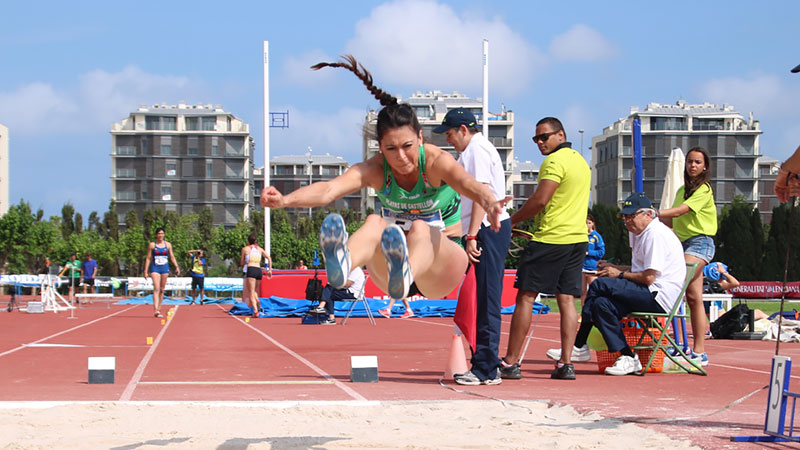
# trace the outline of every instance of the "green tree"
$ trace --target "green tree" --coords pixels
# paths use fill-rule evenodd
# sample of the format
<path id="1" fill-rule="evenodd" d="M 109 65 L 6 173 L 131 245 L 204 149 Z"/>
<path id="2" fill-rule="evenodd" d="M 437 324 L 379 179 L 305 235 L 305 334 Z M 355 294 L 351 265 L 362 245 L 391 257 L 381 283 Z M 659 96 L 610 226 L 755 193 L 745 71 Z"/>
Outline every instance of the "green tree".
<path id="1" fill-rule="evenodd" d="M 61 212 L 61 231 L 63 239 L 68 240 L 71 235 L 75 232 L 75 228 L 74 219 L 75 210 L 73 206 L 69 201 L 63 205 Z"/>
<path id="2" fill-rule="evenodd" d="M 202 244 L 201 247 L 206 253 L 210 255 L 215 253 L 213 246 L 214 241 L 217 230 L 214 226 L 213 221 L 214 218 L 212 209 L 209 207 L 205 207 L 200 211 L 197 224 L 198 230 Z"/>
<path id="3" fill-rule="evenodd" d="M 716 237 L 716 253 L 715 260 L 724 262 L 735 276 L 742 281 L 759 279 L 761 272 L 763 245 L 763 228 L 761 224 L 759 212 L 741 196 L 736 196 L 731 204 L 725 206 L 721 212 L 719 222 L 719 226 Z"/>
<path id="4" fill-rule="evenodd" d="M 78 212 L 76 212 L 74 216 L 74 233 L 81 233 L 83 230 L 83 219 L 82 215 Z"/>
<path id="5" fill-rule="evenodd" d="M 143 276 L 144 262 L 149 241 L 145 236 L 142 225 L 136 225 L 127 227 L 125 232 L 121 235 L 117 245 L 118 250 L 118 259 L 125 268 L 125 273 L 128 276 Z"/>
<path id="6" fill-rule="evenodd" d="M 135 209 L 130 209 L 125 215 L 126 230 L 132 227 L 136 227 L 138 224 L 138 215 Z"/>
<path id="7" fill-rule="evenodd" d="M 87 230 L 95 230 L 100 231 L 102 225 L 98 214 L 96 211 L 92 211 L 90 214 L 88 219 Z"/>
<path id="8" fill-rule="evenodd" d="M 103 225 L 104 232 L 100 234 L 104 237 L 118 242 L 119 239 L 119 221 L 115 201 L 111 199 L 108 211 L 104 214 Z"/>
<path id="9" fill-rule="evenodd" d="M 28 251 L 27 247 L 30 230 L 34 222 L 34 217 L 31 212 L 30 205 L 23 200 L 17 205 L 12 205 L 9 209 L 7 213 L 0 217 L 0 267 L 4 268 L 6 273 L 24 273 L 26 271 L 26 261 L 28 257 Z"/>
<path id="10" fill-rule="evenodd" d="M 765 247 L 761 276 L 761 280 L 776 281 L 782 281 L 784 277 L 784 269 L 788 250 L 789 256 L 788 280 L 797 280 L 800 276 L 800 260 L 797 256 L 800 249 L 800 230 L 798 230 L 798 213 L 795 208 L 790 208 L 788 204 L 781 204 L 773 209 L 773 214 Z"/>
<path id="11" fill-rule="evenodd" d="M 589 211 L 595 219 L 596 228 L 598 233 L 602 236 L 605 244 L 605 254 L 604 259 L 611 261 L 616 264 L 622 264 L 626 265 L 631 263 L 631 250 L 629 242 L 629 233 L 623 221 L 619 216 L 619 210 L 616 205 L 612 206 L 601 203 L 595 203 Z"/>

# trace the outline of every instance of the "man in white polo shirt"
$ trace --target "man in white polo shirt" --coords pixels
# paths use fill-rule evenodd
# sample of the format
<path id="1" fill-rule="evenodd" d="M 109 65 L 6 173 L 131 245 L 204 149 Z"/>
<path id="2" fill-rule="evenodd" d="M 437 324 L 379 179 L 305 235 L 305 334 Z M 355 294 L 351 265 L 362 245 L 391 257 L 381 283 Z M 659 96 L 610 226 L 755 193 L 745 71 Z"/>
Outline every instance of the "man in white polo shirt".
<path id="1" fill-rule="evenodd" d="M 461 208 L 462 240 L 470 262 L 475 265 L 477 307 L 476 322 L 476 347 L 471 360 L 472 370 L 454 376 L 455 382 L 464 385 L 489 385 L 500 384 L 501 379 L 498 373 L 501 318 L 501 301 L 505 258 L 510 244 L 511 232 L 510 215 L 505 211 L 500 217 L 501 228 L 498 233 L 492 230 L 483 208 L 467 197 L 461 196 Z M 458 161 L 478 182 L 486 184 L 492 191 L 496 199 L 503 199 L 506 195 L 504 166 L 496 148 L 479 130 L 474 114 L 464 108 L 454 108 L 447 113 L 441 125 L 434 129 L 433 133 L 445 133 L 448 142 L 461 154 Z"/>
<path id="2" fill-rule="evenodd" d="M 629 238 L 632 251 L 632 266 L 619 266 L 600 262 L 598 277 L 589 287 L 585 304 L 582 313 L 582 321 L 576 337 L 571 361 L 588 361 L 590 357 L 587 341 L 592 326 L 597 327 L 607 344 L 609 351 L 622 353 L 613 366 L 605 368 L 606 375 L 625 375 L 643 370 L 641 362 L 629 346 L 619 325 L 619 321 L 632 311 L 665 313 L 671 310 L 681 291 L 686 274 L 682 245 L 676 235 L 658 219 L 657 211 L 653 208 L 649 199 L 643 193 L 634 193 L 625 200 L 620 213 L 629 232 Z M 549 349 L 546 355 L 552 359 L 560 359 L 562 349 Z"/>

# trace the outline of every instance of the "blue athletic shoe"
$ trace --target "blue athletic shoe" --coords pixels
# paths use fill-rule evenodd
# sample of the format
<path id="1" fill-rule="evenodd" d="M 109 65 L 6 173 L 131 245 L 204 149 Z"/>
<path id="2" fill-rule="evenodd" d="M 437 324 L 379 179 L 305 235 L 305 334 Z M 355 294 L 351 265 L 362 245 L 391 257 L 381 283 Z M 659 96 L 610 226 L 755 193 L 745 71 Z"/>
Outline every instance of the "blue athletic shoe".
<path id="1" fill-rule="evenodd" d="M 404 231 L 398 226 L 393 224 L 386 227 L 383 232 L 381 238 L 381 249 L 386 259 L 388 274 L 388 294 L 392 299 L 399 300 L 407 297 L 410 287 L 413 282 L 413 278 L 408 260 L 408 249 Z"/>
<path id="2" fill-rule="evenodd" d="M 707 353 L 698 354 L 692 351 L 689 356 L 694 362 L 698 363 L 702 366 L 700 367 L 705 367 L 709 365 L 709 360 L 707 354 Z"/>
<path id="3" fill-rule="evenodd" d="M 319 241 L 323 256 L 325 261 L 328 283 L 336 289 L 340 289 L 344 287 L 351 269 L 351 259 L 349 250 L 347 246 L 348 234 L 346 231 L 343 219 L 339 214 L 333 213 L 325 217 L 320 230 Z"/>

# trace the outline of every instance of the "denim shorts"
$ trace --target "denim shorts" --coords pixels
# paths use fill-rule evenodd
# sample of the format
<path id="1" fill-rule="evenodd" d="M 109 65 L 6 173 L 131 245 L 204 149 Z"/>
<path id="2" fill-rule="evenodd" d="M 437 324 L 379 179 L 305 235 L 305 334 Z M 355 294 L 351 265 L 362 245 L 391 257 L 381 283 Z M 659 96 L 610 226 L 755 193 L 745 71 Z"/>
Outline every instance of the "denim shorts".
<path id="1" fill-rule="evenodd" d="M 685 254 L 691 255 L 703 260 L 707 263 L 711 262 L 715 254 L 715 245 L 712 237 L 705 235 L 696 235 L 682 242 L 683 249 Z"/>

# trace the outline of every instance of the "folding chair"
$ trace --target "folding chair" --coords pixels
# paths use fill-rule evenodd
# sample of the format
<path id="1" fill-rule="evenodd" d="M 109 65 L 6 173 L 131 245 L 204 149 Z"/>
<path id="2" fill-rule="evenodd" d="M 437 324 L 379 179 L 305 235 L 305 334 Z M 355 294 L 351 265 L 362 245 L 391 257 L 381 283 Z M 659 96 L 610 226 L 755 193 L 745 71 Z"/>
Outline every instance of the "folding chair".
<path id="1" fill-rule="evenodd" d="M 641 327 L 642 332 L 636 345 L 630 346 L 634 350 L 653 350 L 646 364 L 641 372 L 637 372 L 637 375 L 643 375 L 647 373 L 659 351 L 663 352 L 676 366 L 689 373 L 707 375 L 706 371 L 699 362 L 692 360 L 684 350 L 668 332 L 674 318 L 686 319 L 687 315 L 683 313 L 681 307 L 684 301 L 686 291 L 699 263 L 687 263 L 685 282 L 676 302 L 668 313 L 638 312 L 632 312 L 628 316 L 636 321 Z M 675 350 L 671 352 L 667 351 L 668 346 Z M 703 332 L 694 329 L 694 333 Z M 652 343 L 644 343 L 646 339 Z M 655 331 L 659 336 L 654 335 Z"/>
<path id="2" fill-rule="evenodd" d="M 345 325 L 352 313 L 356 304 L 361 301 L 368 317 L 372 325 L 376 325 L 375 321 L 367 300 L 365 296 L 365 291 L 369 275 L 365 273 L 365 279 L 360 291 L 352 301 L 349 309 L 343 321 L 342 320 L 342 325 Z"/>

